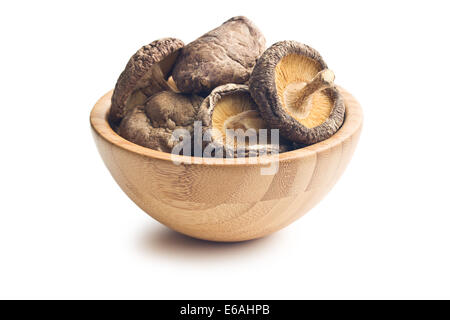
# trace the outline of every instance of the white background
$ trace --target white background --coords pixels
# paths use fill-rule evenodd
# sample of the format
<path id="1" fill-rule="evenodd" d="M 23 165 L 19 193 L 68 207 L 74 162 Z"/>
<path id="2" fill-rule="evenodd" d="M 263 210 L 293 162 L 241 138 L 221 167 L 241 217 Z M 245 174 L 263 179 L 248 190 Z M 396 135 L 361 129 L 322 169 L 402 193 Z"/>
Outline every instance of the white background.
<path id="1" fill-rule="evenodd" d="M 450 81 L 449 6 L 447 1 L 339 1 L 148 1 L 72 1 L 2 1 L 0 5 L 0 132 L 1 136 L 0 265 L 0 298 L 335 298 L 450 298 L 450 220 L 449 195 Z M 336 82 L 351 91 L 364 107 L 365 123 L 359 146 L 346 172 L 330 194 L 304 217 L 282 231 L 261 240 L 232 244 L 217 244 L 190 239 L 168 230 L 136 207 L 118 187 L 103 164 L 92 140 L 88 119 L 90 110 L 98 98 L 113 87 L 128 58 L 141 46 L 161 37 L 172 36 L 189 42 L 235 15 L 246 15 L 260 27 L 270 44 L 278 40 L 291 39 L 306 43 L 320 51 L 336 76 Z"/>

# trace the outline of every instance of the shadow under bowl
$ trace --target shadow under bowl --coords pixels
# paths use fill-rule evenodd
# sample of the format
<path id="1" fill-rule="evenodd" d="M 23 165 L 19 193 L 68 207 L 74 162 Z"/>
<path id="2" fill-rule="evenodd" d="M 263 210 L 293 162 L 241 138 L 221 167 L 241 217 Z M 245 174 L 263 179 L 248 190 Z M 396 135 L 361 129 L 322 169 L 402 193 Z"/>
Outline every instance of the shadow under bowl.
<path id="1" fill-rule="evenodd" d="M 302 216 L 318 203 L 332 188 L 345 170 L 354 152 L 362 129 L 363 117 L 361 107 L 354 97 L 344 90 L 339 88 L 344 98 L 346 110 L 345 120 L 338 132 L 328 139 L 310 146 L 273 156 L 241 159 L 209 159 L 174 155 L 139 146 L 119 136 L 111 127 L 107 119 L 110 108 L 112 91 L 104 95 L 95 105 L 90 115 L 90 121 L 94 139 L 102 159 L 115 180 L 125 193 L 145 212 L 169 228 L 195 238 L 216 241 L 241 241 L 259 238 L 279 230 Z"/>

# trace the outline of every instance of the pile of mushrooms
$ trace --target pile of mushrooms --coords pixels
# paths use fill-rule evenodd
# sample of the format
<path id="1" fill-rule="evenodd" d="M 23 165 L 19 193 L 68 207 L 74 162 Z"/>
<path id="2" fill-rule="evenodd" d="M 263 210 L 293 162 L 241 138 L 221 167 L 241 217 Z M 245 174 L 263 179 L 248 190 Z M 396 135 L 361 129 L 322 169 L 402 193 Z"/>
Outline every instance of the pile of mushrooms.
<path id="1" fill-rule="evenodd" d="M 333 135 L 343 123 L 345 112 L 343 100 L 334 83 L 334 75 L 318 52 L 306 45 L 293 41 L 280 41 L 265 50 L 265 37 L 247 17 L 238 16 L 231 19 L 192 42 L 186 45 L 179 39 L 171 38 L 157 40 L 139 49 L 131 58 L 117 81 L 112 97 L 109 118 L 111 126 L 124 138 L 139 145 L 163 152 L 172 152 L 177 144 L 186 139 L 195 143 L 194 135 L 196 122 L 202 125 L 201 151 L 203 156 L 226 157 L 247 157 L 284 152 L 324 140 Z M 174 135 L 177 129 L 183 129 L 187 136 Z M 195 155 L 190 151 L 196 148 L 183 149 L 185 155 Z"/>

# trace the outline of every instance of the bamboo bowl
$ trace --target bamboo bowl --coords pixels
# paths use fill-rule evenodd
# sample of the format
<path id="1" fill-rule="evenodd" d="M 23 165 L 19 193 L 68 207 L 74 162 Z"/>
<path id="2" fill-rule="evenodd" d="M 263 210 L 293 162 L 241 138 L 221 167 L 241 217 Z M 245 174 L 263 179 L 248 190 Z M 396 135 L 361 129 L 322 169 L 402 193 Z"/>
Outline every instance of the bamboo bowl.
<path id="1" fill-rule="evenodd" d="M 216 241 L 240 241 L 258 238 L 272 233 L 288 225 L 306 213 L 320 201 L 331 189 L 340 177 L 347 166 L 354 152 L 361 132 L 363 117 L 360 105 L 347 91 L 340 89 L 344 97 L 346 108 L 346 117 L 343 125 L 337 133 L 325 141 L 300 149 L 280 154 L 278 160 L 274 157 L 269 158 L 269 163 L 243 163 L 236 159 L 210 159 L 209 163 L 197 163 L 193 157 L 175 156 L 180 165 L 173 163 L 171 154 L 161 152 L 139 146 L 122 138 L 112 130 L 107 120 L 112 91 L 103 96 L 95 105 L 90 115 L 90 121 L 95 142 L 103 160 L 115 180 L 125 193 L 143 210 L 155 219 L 172 229 L 195 238 Z M 270 175 L 261 175 L 261 169 L 271 165 L 278 165 L 277 173 Z"/>

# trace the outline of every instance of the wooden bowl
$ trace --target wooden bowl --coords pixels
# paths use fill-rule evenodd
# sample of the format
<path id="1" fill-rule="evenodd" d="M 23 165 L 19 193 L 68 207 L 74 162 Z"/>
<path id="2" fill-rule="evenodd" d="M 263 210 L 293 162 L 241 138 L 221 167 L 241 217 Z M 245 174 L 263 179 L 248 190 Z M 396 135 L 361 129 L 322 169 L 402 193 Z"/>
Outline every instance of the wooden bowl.
<path id="1" fill-rule="evenodd" d="M 107 121 L 112 91 L 103 96 L 96 104 L 91 112 L 90 119 L 94 139 L 100 154 L 110 172 L 123 191 L 144 211 L 163 224 L 181 233 L 197 238 L 215 241 L 240 241 L 258 238 L 272 233 L 288 225 L 303 215 L 314 206 L 327 194 L 337 181 L 347 166 L 353 154 L 361 132 L 363 117 L 360 105 L 347 91 L 340 89 L 344 97 L 346 106 L 346 117 L 343 125 L 337 133 L 325 141 L 300 149 L 280 154 L 278 159 L 273 156 L 267 158 L 270 163 L 242 163 L 241 159 L 209 159 L 208 163 L 202 162 L 202 158 L 179 156 L 174 157 L 182 164 L 173 163 L 171 154 L 165 153 L 142 147 L 126 140 L 114 132 Z M 278 165 L 277 173 L 270 175 L 262 175 L 260 169 Z"/>

